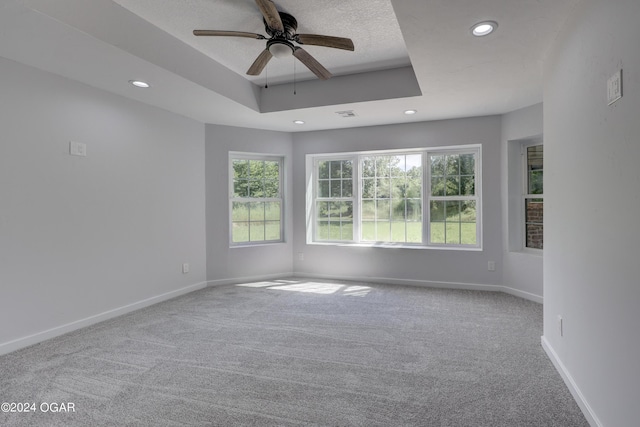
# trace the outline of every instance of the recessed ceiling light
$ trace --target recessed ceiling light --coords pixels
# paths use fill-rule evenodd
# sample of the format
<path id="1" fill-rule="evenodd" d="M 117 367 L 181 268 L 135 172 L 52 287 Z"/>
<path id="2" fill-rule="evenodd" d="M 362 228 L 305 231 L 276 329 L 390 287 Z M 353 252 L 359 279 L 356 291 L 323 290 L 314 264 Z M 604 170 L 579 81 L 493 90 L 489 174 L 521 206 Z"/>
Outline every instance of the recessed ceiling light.
<path id="1" fill-rule="evenodd" d="M 413 109 L 409 109 L 411 110 L 405 110 L 404 113 L 406 115 L 412 115 L 417 113 L 417 110 Z"/>
<path id="2" fill-rule="evenodd" d="M 301 120 L 294 120 L 293 123 L 300 125 L 305 124 L 305 122 Z"/>
<path id="3" fill-rule="evenodd" d="M 474 25 L 471 30 L 472 34 L 475 36 L 480 37 L 488 35 L 494 31 L 498 26 L 497 22 L 493 21 L 484 21 Z"/>
<path id="4" fill-rule="evenodd" d="M 137 87 L 142 88 L 149 88 L 150 86 L 149 84 L 143 81 L 137 80 L 130 80 L 129 83 Z"/>

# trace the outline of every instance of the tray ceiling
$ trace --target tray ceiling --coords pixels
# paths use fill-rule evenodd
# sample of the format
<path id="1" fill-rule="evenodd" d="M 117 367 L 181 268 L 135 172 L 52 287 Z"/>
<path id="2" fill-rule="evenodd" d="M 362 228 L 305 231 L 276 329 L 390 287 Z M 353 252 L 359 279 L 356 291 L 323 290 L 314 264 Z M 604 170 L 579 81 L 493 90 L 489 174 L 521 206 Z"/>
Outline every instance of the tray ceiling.
<path id="1" fill-rule="evenodd" d="M 542 102 L 543 65 L 550 48 L 578 0 L 377 0 L 275 1 L 277 8 L 295 16 L 299 23 L 297 31 L 353 38 L 355 52 L 312 46 L 304 47 L 335 75 L 327 81 L 316 80 L 299 62 L 296 66 L 297 91 L 293 92 L 293 60 L 271 61 L 268 69 L 270 89 L 264 89 L 264 75 L 250 78 L 244 73 L 265 45 L 263 40 L 192 36 L 193 29 L 238 30 L 265 34 L 255 0 L 3 0 L 0 4 L 0 56 L 207 123 L 295 132 L 499 114 Z M 471 37 L 470 28 L 474 23 L 490 19 L 500 23 L 497 32 L 484 38 Z M 140 90 L 127 83 L 133 78 L 150 81 L 152 88 Z M 335 112 L 355 110 L 354 116 L 343 118 Z M 408 117 L 401 112 L 415 108 L 418 113 Z M 294 125 L 293 120 L 305 120 L 305 126 Z"/>
<path id="2" fill-rule="evenodd" d="M 276 0 L 278 10 L 293 15 L 298 22 L 298 33 L 317 34 L 351 38 L 355 46 L 354 52 L 315 46 L 303 47 L 335 75 L 340 75 L 408 66 L 411 62 L 390 0 L 336 0 L 316 1 Z M 137 0 L 114 0 L 115 2 L 256 84 L 265 85 L 265 76 L 247 76 L 245 72 L 265 47 L 265 40 L 230 37 L 196 37 L 191 33 L 195 29 L 208 29 L 242 31 L 261 34 L 267 36 L 260 12 L 254 0 L 199 0 L 177 1 Z M 316 78 L 301 64 L 290 57 L 281 59 L 275 58 L 267 65 L 268 81 L 273 84 L 292 81 L 295 62 L 296 79 L 303 80 Z"/>

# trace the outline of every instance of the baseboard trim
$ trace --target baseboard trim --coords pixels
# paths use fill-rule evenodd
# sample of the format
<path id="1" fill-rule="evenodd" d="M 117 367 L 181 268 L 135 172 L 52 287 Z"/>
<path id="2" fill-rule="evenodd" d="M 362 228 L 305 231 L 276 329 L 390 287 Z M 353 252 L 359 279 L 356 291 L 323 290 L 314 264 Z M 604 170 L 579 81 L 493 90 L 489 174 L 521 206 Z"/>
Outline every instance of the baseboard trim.
<path id="1" fill-rule="evenodd" d="M 556 369 L 560 374 L 573 397 L 591 426 L 596 427 L 603 427 L 603 424 L 599 420 L 591 407 L 578 387 L 573 378 L 562 362 L 553 348 L 547 340 L 545 336 L 541 336 L 541 340 L 542 346 L 550 360 L 551 360 Z"/>
<path id="2" fill-rule="evenodd" d="M 104 321 L 177 297 L 206 287 L 207 282 L 202 282 L 152 297 L 95 315 L 59 326 L 24 337 L 0 344 L 0 355 L 8 354 L 12 352 L 47 340 Z"/>
<path id="3" fill-rule="evenodd" d="M 472 290 L 491 291 L 502 291 L 503 287 L 495 285 L 448 282 L 419 280 L 411 279 L 402 279 L 385 277 L 363 276 L 351 276 L 308 273 L 296 272 L 293 277 L 329 280 L 342 280 L 356 282 L 365 282 L 387 284 L 435 288 Z"/>
<path id="4" fill-rule="evenodd" d="M 298 272 L 294 274 L 294 277 L 299 277 L 320 279 L 327 280 L 343 280 L 359 282 L 385 283 L 412 286 L 435 288 L 453 289 L 474 290 L 496 292 L 502 292 L 538 303 L 543 304 L 543 297 L 538 295 L 508 287 L 497 285 L 451 282 L 432 281 L 409 279 L 400 279 L 384 277 L 354 276 L 345 276 Z"/>
<path id="5" fill-rule="evenodd" d="M 231 278 L 211 280 L 207 281 L 207 286 L 210 287 L 239 284 L 251 282 L 284 279 L 293 277 L 297 276 L 291 272 L 286 273 L 280 273 L 264 275 L 254 276 L 247 276 Z"/>
<path id="6" fill-rule="evenodd" d="M 501 286 L 501 291 L 509 294 L 515 296 L 535 302 L 543 305 L 543 297 L 538 295 L 523 291 L 505 286 Z"/>

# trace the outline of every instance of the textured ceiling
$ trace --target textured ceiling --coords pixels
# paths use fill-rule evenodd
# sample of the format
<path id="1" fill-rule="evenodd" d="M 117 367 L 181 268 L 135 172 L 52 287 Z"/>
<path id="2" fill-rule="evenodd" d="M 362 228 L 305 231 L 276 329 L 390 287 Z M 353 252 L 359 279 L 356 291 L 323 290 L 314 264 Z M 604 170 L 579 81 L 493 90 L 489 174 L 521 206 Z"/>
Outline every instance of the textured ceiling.
<path id="1" fill-rule="evenodd" d="M 293 60 L 271 61 L 268 70 L 271 83 L 268 90 L 263 87 L 263 76 L 249 81 L 245 72 L 263 47 L 264 41 L 223 37 L 198 38 L 191 34 L 194 29 L 238 30 L 265 34 L 255 0 L 0 0 L 0 56 L 41 69 L 110 92 L 208 123 L 292 132 L 331 129 L 501 114 L 542 101 L 543 68 L 547 53 L 578 0 L 275 0 L 276 7 L 297 17 L 300 32 L 353 38 L 355 52 L 312 46 L 306 48 L 336 76 L 324 82 L 311 77 L 299 63 L 297 93 L 292 86 Z M 479 38 L 470 36 L 470 26 L 487 19 L 496 20 L 500 27 L 490 36 Z M 127 83 L 133 78 L 150 81 L 152 89 L 140 90 Z M 336 111 L 355 110 L 355 116 L 343 119 Z M 408 117 L 401 112 L 415 108 L 418 113 Z M 297 118 L 307 122 L 303 127 L 292 123 Z"/>
<path id="2" fill-rule="evenodd" d="M 354 52 L 315 46 L 303 47 L 335 75 L 392 68 L 409 65 L 410 61 L 390 0 L 333 0 L 317 1 L 275 0 L 277 10 L 293 15 L 298 22 L 298 33 L 317 34 L 351 38 L 355 46 Z M 261 34 L 267 36 L 260 12 L 254 0 L 195 0 L 181 1 L 159 0 L 113 0 L 117 3 L 237 73 L 258 84 L 265 84 L 264 74 L 255 77 L 244 74 L 265 47 L 266 41 L 246 38 L 226 37 L 196 37 L 191 33 L 195 29 L 208 29 L 242 31 Z M 290 57 L 281 59 L 274 58 L 268 65 L 267 71 L 270 83 L 293 81 L 294 59 Z M 296 78 L 301 80 L 316 78 L 301 63 L 296 62 Z"/>

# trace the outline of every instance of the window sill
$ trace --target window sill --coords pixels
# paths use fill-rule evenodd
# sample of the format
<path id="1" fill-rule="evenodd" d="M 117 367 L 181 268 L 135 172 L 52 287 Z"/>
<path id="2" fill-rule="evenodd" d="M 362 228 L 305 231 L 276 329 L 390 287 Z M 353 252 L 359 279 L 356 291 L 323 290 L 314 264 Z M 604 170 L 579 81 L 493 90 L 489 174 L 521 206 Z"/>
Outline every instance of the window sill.
<path id="1" fill-rule="evenodd" d="M 239 244 L 233 244 L 228 247 L 231 249 L 245 248 L 258 247 L 268 246 L 281 245 L 287 243 L 283 241 L 275 241 L 273 242 L 255 242 Z"/>
<path id="2" fill-rule="evenodd" d="M 538 257 L 542 257 L 543 255 L 543 250 L 538 249 L 524 248 L 523 249 L 515 250 L 511 250 L 509 251 L 510 253 L 526 255 L 530 255 Z"/>
<path id="3" fill-rule="evenodd" d="M 407 245 L 399 243 L 396 244 L 392 243 L 351 243 L 329 242 L 307 242 L 308 245 L 321 246 L 357 247 L 368 248 L 398 249 L 427 250 L 463 251 L 481 252 L 483 249 L 480 247 L 446 246 L 435 246 L 413 245 Z"/>

